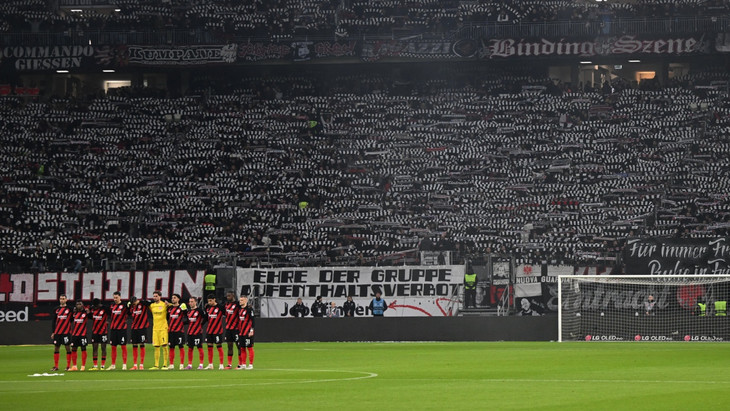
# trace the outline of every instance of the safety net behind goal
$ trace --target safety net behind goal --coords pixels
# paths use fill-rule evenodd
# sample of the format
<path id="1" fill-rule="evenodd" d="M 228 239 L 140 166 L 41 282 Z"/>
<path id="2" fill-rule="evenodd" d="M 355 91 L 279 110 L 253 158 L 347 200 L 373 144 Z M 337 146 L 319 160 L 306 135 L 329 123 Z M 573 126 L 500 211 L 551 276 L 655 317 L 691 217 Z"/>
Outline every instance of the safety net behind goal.
<path id="1" fill-rule="evenodd" d="M 605 276 L 559 276 L 559 318 L 558 333 L 560 341 L 730 341 L 727 311 L 727 303 L 730 291 L 730 277 L 712 276 L 633 276 L 609 275 Z"/>

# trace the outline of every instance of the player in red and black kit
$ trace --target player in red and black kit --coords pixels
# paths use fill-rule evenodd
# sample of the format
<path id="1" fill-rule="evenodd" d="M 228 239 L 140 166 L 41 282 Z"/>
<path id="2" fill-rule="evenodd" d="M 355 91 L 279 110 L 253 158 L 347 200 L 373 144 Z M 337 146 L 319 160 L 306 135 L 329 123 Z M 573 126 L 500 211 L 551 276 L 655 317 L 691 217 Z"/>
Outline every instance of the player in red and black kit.
<path id="1" fill-rule="evenodd" d="M 227 301 L 224 306 L 226 316 L 225 323 L 225 337 L 228 347 L 227 364 L 226 369 L 232 369 L 232 362 L 234 347 L 235 347 L 237 357 L 240 351 L 237 345 L 239 328 L 238 311 L 240 307 L 234 292 L 228 292 L 226 296 Z"/>
<path id="2" fill-rule="evenodd" d="M 186 315 L 187 307 L 184 303 L 181 306 L 180 302 L 181 298 L 179 294 L 173 294 L 171 299 L 172 301 L 172 305 L 168 307 L 168 342 L 170 350 L 169 353 L 169 369 L 174 369 L 175 347 L 179 347 L 180 357 L 180 370 L 184 369 L 185 359 L 184 340 L 184 323 L 187 317 Z"/>
<path id="3" fill-rule="evenodd" d="M 50 371 L 58 371 L 58 365 L 60 357 L 60 346 L 63 345 L 66 347 L 66 357 L 67 365 L 66 370 L 69 370 L 71 365 L 71 350 L 70 345 L 71 341 L 70 336 L 72 329 L 72 313 L 71 309 L 67 307 L 67 296 L 63 294 L 59 296 L 59 305 L 54 311 L 54 315 L 52 325 L 52 333 L 51 337 L 54 345 L 54 366 Z"/>
<path id="4" fill-rule="evenodd" d="M 222 347 L 223 337 L 223 318 L 225 311 L 222 307 L 218 305 L 214 294 L 207 295 L 206 313 L 208 322 L 206 331 L 207 335 L 207 340 L 208 358 L 209 364 L 205 369 L 214 369 L 213 360 L 213 347 L 216 346 L 219 356 L 219 369 L 224 369 L 224 355 Z"/>
<path id="5" fill-rule="evenodd" d="M 133 296 L 130 299 L 130 305 L 129 310 L 132 321 L 131 330 L 131 342 L 133 346 L 133 365 L 131 370 L 144 370 L 145 347 L 147 330 L 150 326 L 149 315 L 149 302 L 139 300 Z M 137 361 L 139 355 L 139 363 Z"/>
<path id="6" fill-rule="evenodd" d="M 192 370 L 193 348 L 198 347 L 199 370 L 203 370 L 204 355 L 202 346 L 203 340 L 202 328 L 203 324 L 206 320 L 206 314 L 204 310 L 197 306 L 197 301 L 193 296 L 189 300 L 187 315 L 188 328 L 187 332 L 188 356 L 188 365 L 185 369 Z"/>
<path id="7" fill-rule="evenodd" d="M 117 345 L 121 345 L 123 365 L 122 363 L 122 369 L 126 371 L 127 351 L 127 318 L 129 314 L 128 308 L 121 300 L 121 293 L 117 290 L 113 295 L 113 302 L 110 308 L 110 316 L 111 320 L 110 329 L 111 357 L 111 361 L 112 363 L 108 370 L 114 370 L 116 367 L 116 361 L 117 353 L 116 349 Z"/>
<path id="8" fill-rule="evenodd" d="M 240 348 L 239 361 L 238 369 L 253 369 L 254 355 L 254 315 L 253 308 L 248 305 L 248 297 L 242 296 L 239 300 L 240 307 L 238 312 L 239 324 L 239 339 L 238 344 Z M 249 366 L 246 366 L 247 351 L 248 351 Z"/>
<path id="9" fill-rule="evenodd" d="M 89 312 L 82 301 L 77 301 L 73 313 L 73 326 L 71 335 L 72 357 L 73 365 L 69 371 L 78 371 L 78 348 L 81 348 L 82 354 L 82 360 L 80 370 L 84 371 L 87 358 L 87 354 L 86 350 L 88 343 L 88 322 Z"/>
<path id="10" fill-rule="evenodd" d="M 100 299 L 94 297 L 90 311 L 92 318 L 92 336 L 91 340 L 93 349 L 92 355 L 93 359 L 93 367 L 89 370 L 98 370 L 98 354 L 99 348 L 101 345 L 101 369 L 104 370 L 106 359 L 106 347 L 108 340 L 108 334 L 110 313 L 110 309 L 102 304 Z"/>

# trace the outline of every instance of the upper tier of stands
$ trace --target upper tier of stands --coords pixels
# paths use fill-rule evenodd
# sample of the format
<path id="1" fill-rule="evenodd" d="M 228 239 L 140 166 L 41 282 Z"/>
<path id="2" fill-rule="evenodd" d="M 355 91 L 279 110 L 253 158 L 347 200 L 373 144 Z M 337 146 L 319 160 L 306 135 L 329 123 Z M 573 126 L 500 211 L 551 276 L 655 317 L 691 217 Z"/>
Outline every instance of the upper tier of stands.
<path id="1" fill-rule="evenodd" d="M 26 33 L 49 34 L 65 33 L 68 42 L 86 38 L 90 32 L 112 32 L 120 35 L 100 37 L 110 43 L 132 38 L 135 42 L 160 41 L 156 33 L 165 32 L 165 41 L 183 41 L 200 43 L 221 42 L 254 38 L 285 39 L 297 36 L 328 38 L 363 36 L 400 37 L 414 35 L 442 37 L 484 26 L 492 27 L 488 34 L 510 33 L 511 25 L 565 23 L 563 32 L 556 28 L 557 35 L 619 34 L 627 29 L 631 31 L 651 29 L 659 33 L 686 30 L 727 30 L 725 19 L 715 20 L 728 15 L 729 2 L 721 0 L 645 0 L 610 2 L 552 0 L 477 0 L 473 1 L 437 0 L 265 0 L 151 0 L 119 0 L 109 1 L 113 6 L 105 8 L 84 7 L 82 12 L 71 12 L 72 7 L 50 8 L 46 0 L 9 0 L 0 3 L 0 33 L 23 33 L 27 35 L 7 38 L 6 42 L 15 41 L 21 46 L 39 38 L 29 37 Z M 83 0 L 62 1 L 61 4 L 83 4 Z M 533 30 L 531 35 L 543 35 L 544 30 Z M 658 18 L 659 24 L 647 24 Z M 106 3 L 94 0 L 88 4 Z M 628 26 L 621 21 L 634 22 Z"/>

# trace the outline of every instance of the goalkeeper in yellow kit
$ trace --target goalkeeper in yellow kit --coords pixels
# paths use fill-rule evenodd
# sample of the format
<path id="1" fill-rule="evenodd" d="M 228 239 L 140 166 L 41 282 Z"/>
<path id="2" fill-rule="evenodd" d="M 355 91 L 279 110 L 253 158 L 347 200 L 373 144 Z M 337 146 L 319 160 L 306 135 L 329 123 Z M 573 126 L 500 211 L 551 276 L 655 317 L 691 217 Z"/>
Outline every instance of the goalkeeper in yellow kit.
<path id="1" fill-rule="evenodd" d="M 169 357 L 168 336 L 168 331 L 167 310 L 170 303 L 166 301 L 161 301 L 161 291 L 153 291 L 153 302 L 149 307 L 153 320 L 153 325 L 152 340 L 154 348 L 154 355 L 155 361 L 151 370 L 168 370 L 167 362 Z M 162 357 L 162 364 L 159 362 Z"/>

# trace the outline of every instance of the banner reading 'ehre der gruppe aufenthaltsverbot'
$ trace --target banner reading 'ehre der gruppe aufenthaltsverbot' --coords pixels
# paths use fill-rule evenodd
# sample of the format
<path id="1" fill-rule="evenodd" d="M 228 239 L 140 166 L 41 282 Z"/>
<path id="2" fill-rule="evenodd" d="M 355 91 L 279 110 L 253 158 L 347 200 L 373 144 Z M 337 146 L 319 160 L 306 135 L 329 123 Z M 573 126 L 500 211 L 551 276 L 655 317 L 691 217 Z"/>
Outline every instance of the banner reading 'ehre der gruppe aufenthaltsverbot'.
<path id="1" fill-rule="evenodd" d="M 458 301 L 458 294 L 464 278 L 464 267 L 452 265 L 434 266 L 349 267 L 300 267 L 267 269 L 237 269 L 237 284 L 241 287 L 252 287 L 251 294 L 260 296 L 262 317 L 288 317 L 288 310 L 300 297 L 309 308 L 317 296 L 322 296 L 325 303 L 335 302 L 340 308 L 348 295 L 352 296 L 358 307 L 364 307 L 358 311 L 360 315 L 368 315 L 364 308 L 368 306 L 377 291 L 381 292 L 389 307 L 385 316 L 450 316 Z"/>

